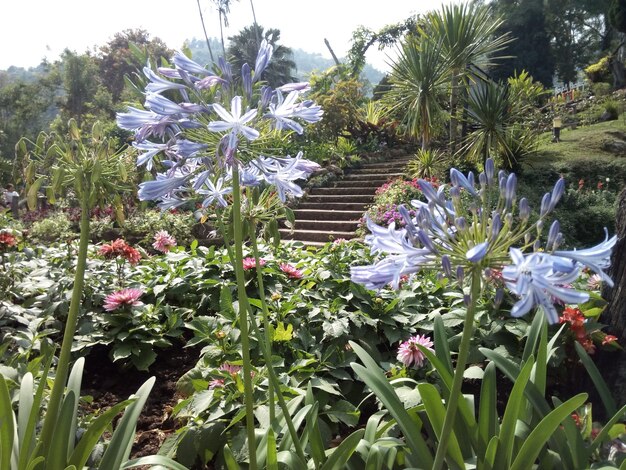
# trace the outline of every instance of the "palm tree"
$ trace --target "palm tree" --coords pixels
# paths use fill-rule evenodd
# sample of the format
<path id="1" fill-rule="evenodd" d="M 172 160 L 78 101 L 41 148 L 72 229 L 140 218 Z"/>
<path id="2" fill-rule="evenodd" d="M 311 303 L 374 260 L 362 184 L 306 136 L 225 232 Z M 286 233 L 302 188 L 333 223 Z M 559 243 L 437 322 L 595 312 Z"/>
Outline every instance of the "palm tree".
<path id="1" fill-rule="evenodd" d="M 507 86 L 490 81 L 478 83 L 470 89 L 468 96 L 468 116 L 472 123 L 474 130 L 467 137 L 460 151 L 466 154 L 471 160 L 484 162 L 492 154 L 506 155 L 510 153 L 509 142 L 511 137 L 510 133 L 512 122 L 510 111 L 511 107 L 510 102 L 509 90 Z"/>
<path id="2" fill-rule="evenodd" d="M 215 62 L 210 42 L 207 32 L 203 16 L 202 9 L 200 4 L 200 0 L 197 0 L 197 4 L 199 12 L 199 14 L 205 37 L 211 60 L 211 62 Z"/>
<path id="3" fill-rule="evenodd" d="M 219 15 L 220 29 L 220 34 L 223 52 L 226 56 L 226 51 L 223 32 L 223 28 L 229 26 L 228 19 L 228 15 L 230 14 L 230 10 L 231 0 L 210 0 L 215 6 L 217 10 Z"/>
<path id="4" fill-rule="evenodd" d="M 485 5 L 475 4 L 457 4 L 453 5 L 444 5 L 440 11 L 431 12 L 427 17 L 427 34 L 431 34 L 435 39 L 441 41 L 443 56 L 449 61 L 451 73 L 450 82 L 450 141 L 453 153 L 456 149 L 458 120 L 456 115 L 459 102 L 460 85 L 465 77 L 468 65 L 472 64 L 482 67 L 487 67 L 493 64 L 494 54 L 503 50 L 512 39 L 508 33 L 497 35 L 498 30 L 502 24 L 502 19 L 492 17 L 489 7 Z"/>
<path id="5" fill-rule="evenodd" d="M 446 60 L 442 60 L 441 51 L 441 41 L 436 42 L 425 35 L 419 36 L 408 36 L 401 42 L 397 60 L 393 63 L 390 80 L 391 88 L 384 101 L 389 102 L 394 110 L 399 110 L 403 115 L 410 134 L 416 136 L 421 135 L 423 149 L 427 149 L 430 143 L 433 125 L 437 115 L 441 114 L 441 106 L 438 99 L 442 92 L 442 86 L 446 83 L 448 74 L 448 64 Z"/>
<path id="6" fill-rule="evenodd" d="M 290 48 L 277 44 L 280 40 L 280 30 L 272 28 L 265 31 L 261 25 L 244 27 L 237 35 L 229 37 L 229 45 L 227 51 L 227 55 L 231 63 L 236 69 L 240 69 L 245 62 L 254 67 L 258 50 L 256 37 L 261 37 L 267 40 L 274 48 L 272 59 L 264 73 L 263 78 L 270 86 L 275 87 L 286 83 L 295 81 L 296 79 L 293 75 L 296 66 L 292 58 L 292 52 Z"/>

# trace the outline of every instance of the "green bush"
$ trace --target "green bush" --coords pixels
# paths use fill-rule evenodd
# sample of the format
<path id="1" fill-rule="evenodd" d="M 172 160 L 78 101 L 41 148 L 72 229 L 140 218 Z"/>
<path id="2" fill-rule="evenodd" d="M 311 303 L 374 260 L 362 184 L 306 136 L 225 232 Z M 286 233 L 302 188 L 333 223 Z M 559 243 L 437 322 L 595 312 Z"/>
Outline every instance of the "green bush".
<path id="1" fill-rule="evenodd" d="M 610 120 L 614 120 L 618 119 L 620 112 L 620 107 L 619 103 L 614 100 L 610 99 L 604 103 L 604 108 L 606 112 L 610 115 Z"/>
<path id="2" fill-rule="evenodd" d="M 155 233 L 161 230 L 167 231 L 168 233 L 176 238 L 178 245 L 188 245 L 193 239 L 192 234 L 192 229 L 196 223 L 194 216 L 191 212 L 162 212 L 158 210 L 148 210 L 144 211 L 138 211 L 125 220 L 122 226 L 122 237 L 129 239 L 140 239 L 140 242 L 151 244 Z"/>
<path id="3" fill-rule="evenodd" d="M 596 97 L 600 97 L 607 96 L 611 94 L 612 88 L 611 84 L 604 82 L 600 82 L 596 83 L 592 83 L 591 87 L 592 91 L 592 92 Z"/>
<path id="4" fill-rule="evenodd" d="M 63 212 L 54 212 L 45 218 L 35 222 L 31 225 L 28 233 L 30 238 L 37 243 L 65 241 L 71 239 L 76 238 L 77 234 L 73 229 L 72 224 L 67 214 Z"/>

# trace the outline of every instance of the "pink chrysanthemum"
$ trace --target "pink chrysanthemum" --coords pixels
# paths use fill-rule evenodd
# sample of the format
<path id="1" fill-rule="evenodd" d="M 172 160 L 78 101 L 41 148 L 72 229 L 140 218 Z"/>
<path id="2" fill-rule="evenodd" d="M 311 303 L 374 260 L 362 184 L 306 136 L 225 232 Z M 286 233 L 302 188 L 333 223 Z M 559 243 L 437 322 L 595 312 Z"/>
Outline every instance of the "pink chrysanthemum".
<path id="1" fill-rule="evenodd" d="M 590 290 L 599 290 L 602 286 L 602 280 L 601 276 L 597 274 L 592 274 L 589 278 L 587 282 L 587 285 Z"/>
<path id="2" fill-rule="evenodd" d="M 227 363 L 223 363 L 219 368 L 220 371 L 223 371 L 228 373 L 232 375 L 235 375 L 239 373 L 241 369 L 241 367 Z"/>
<path id="3" fill-rule="evenodd" d="M 223 388 L 225 386 L 225 382 L 224 379 L 214 379 L 209 382 L 209 389 L 219 388 Z"/>
<path id="4" fill-rule="evenodd" d="M 432 351 L 433 343 L 430 338 L 424 335 L 416 335 L 401 343 L 398 350 L 397 359 L 402 362 L 405 366 L 419 368 L 423 366 L 425 358 L 424 354 L 417 347 L 418 344 Z"/>
<path id="5" fill-rule="evenodd" d="M 248 270 L 252 269 L 256 267 L 256 261 L 254 257 L 247 257 L 242 260 L 243 262 L 243 268 L 244 270 Z M 259 265 L 263 267 L 266 263 L 265 259 L 260 258 L 259 261 Z"/>
<path id="6" fill-rule="evenodd" d="M 302 271 L 287 263 L 280 263 L 279 268 L 291 278 L 296 279 L 300 279 L 304 276 L 303 275 Z"/>
<path id="7" fill-rule="evenodd" d="M 152 244 L 153 248 L 160 252 L 165 253 L 167 252 L 176 245 L 176 239 L 165 230 L 159 230 L 154 236 L 154 243 Z"/>
<path id="8" fill-rule="evenodd" d="M 139 306 L 143 304 L 138 300 L 144 292 L 140 289 L 132 288 L 128 288 L 117 291 L 106 296 L 104 304 L 105 311 L 112 311 L 121 307 L 132 306 Z"/>

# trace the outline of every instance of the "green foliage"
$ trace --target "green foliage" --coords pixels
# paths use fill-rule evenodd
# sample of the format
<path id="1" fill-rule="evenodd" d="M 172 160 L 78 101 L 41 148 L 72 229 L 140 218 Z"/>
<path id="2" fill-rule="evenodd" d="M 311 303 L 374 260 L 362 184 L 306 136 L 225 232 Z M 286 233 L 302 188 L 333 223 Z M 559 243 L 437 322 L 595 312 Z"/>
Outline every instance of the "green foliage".
<path id="1" fill-rule="evenodd" d="M 609 58 L 605 56 L 601 58 L 598 62 L 590 65 L 584 69 L 584 71 L 587 77 L 591 82 L 593 84 L 601 82 L 606 82 L 610 80 L 611 74 L 609 66 Z"/>
<path id="2" fill-rule="evenodd" d="M 40 220 L 34 222 L 30 227 L 28 233 L 29 237 L 36 243 L 43 243 L 47 244 L 60 241 L 65 241 L 76 238 L 76 232 L 72 225 L 73 225 L 66 213 L 57 211 Z"/>
<path id="3" fill-rule="evenodd" d="M 442 151 L 435 149 L 419 149 L 414 158 L 407 164 L 407 170 L 410 176 L 416 178 L 428 179 L 433 178 L 441 178 L 447 166 L 446 156 Z"/>
<path id="4" fill-rule="evenodd" d="M 422 148 L 428 148 L 436 121 L 442 110 L 439 100 L 443 84 L 447 81 L 449 69 L 449 62 L 443 57 L 442 42 L 436 42 L 424 35 L 418 37 L 409 36 L 402 42 L 398 58 L 392 65 L 392 72 L 390 77 L 391 89 L 384 99 L 391 109 L 399 111 L 410 135 L 414 137 L 422 137 Z"/>
<path id="5" fill-rule="evenodd" d="M 232 65 L 235 70 L 241 70 L 241 66 L 246 62 L 252 67 L 255 63 L 256 58 L 259 46 L 258 38 L 265 39 L 274 47 L 272 59 L 263 75 L 263 79 L 273 88 L 283 84 L 297 81 L 294 76 L 296 64 L 293 60 L 292 52 L 290 48 L 280 44 L 280 30 L 274 28 L 270 28 L 266 30 L 261 26 L 257 24 L 246 27 L 234 36 L 229 37 L 229 43 L 227 49 L 228 60 Z"/>
<path id="6" fill-rule="evenodd" d="M 193 238 L 193 228 L 197 222 L 192 212 L 184 211 L 180 212 L 162 211 L 161 210 L 138 210 L 131 214 L 126 219 L 121 225 L 121 233 L 124 238 L 133 239 L 139 239 L 144 245 L 152 245 L 154 234 L 158 231 L 162 230 L 166 231 L 176 239 L 179 245 L 186 246 L 192 242 Z"/>
<path id="7" fill-rule="evenodd" d="M 620 107 L 619 103 L 613 100 L 610 99 L 604 102 L 604 107 L 605 111 L 609 116 L 609 120 L 614 120 L 618 119 L 620 112 Z"/>
<path id="8" fill-rule="evenodd" d="M 593 94 L 598 97 L 605 97 L 610 95 L 612 91 L 612 84 L 605 82 L 598 82 L 591 85 L 591 90 Z"/>

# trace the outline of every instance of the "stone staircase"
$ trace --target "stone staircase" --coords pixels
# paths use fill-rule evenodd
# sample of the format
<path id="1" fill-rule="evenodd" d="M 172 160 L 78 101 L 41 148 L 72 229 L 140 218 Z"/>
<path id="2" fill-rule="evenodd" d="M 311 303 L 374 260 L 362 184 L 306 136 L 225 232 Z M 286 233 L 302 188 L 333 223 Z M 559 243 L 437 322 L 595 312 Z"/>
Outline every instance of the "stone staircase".
<path id="1" fill-rule="evenodd" d="M 386 182 L 404 175 L 403 171 L 407 163 L 411 160 L 411 156 L 398 156 L 382 162 L 368 163 L 357 169 L 350 170 L 343 179 L 335 182 L 333 187 L 322 187 L 313 189 L 303 198 L 294 211 L 295 217 L 295 222 L 293 230 L 286 228 L 280 229 L 282 239 L 302 241 L 305 245 L 320 246 L 337 238 L 350 239 L 355 237 L 358 224 L 367 206 L 372 203 L 376 189 Z"/>

